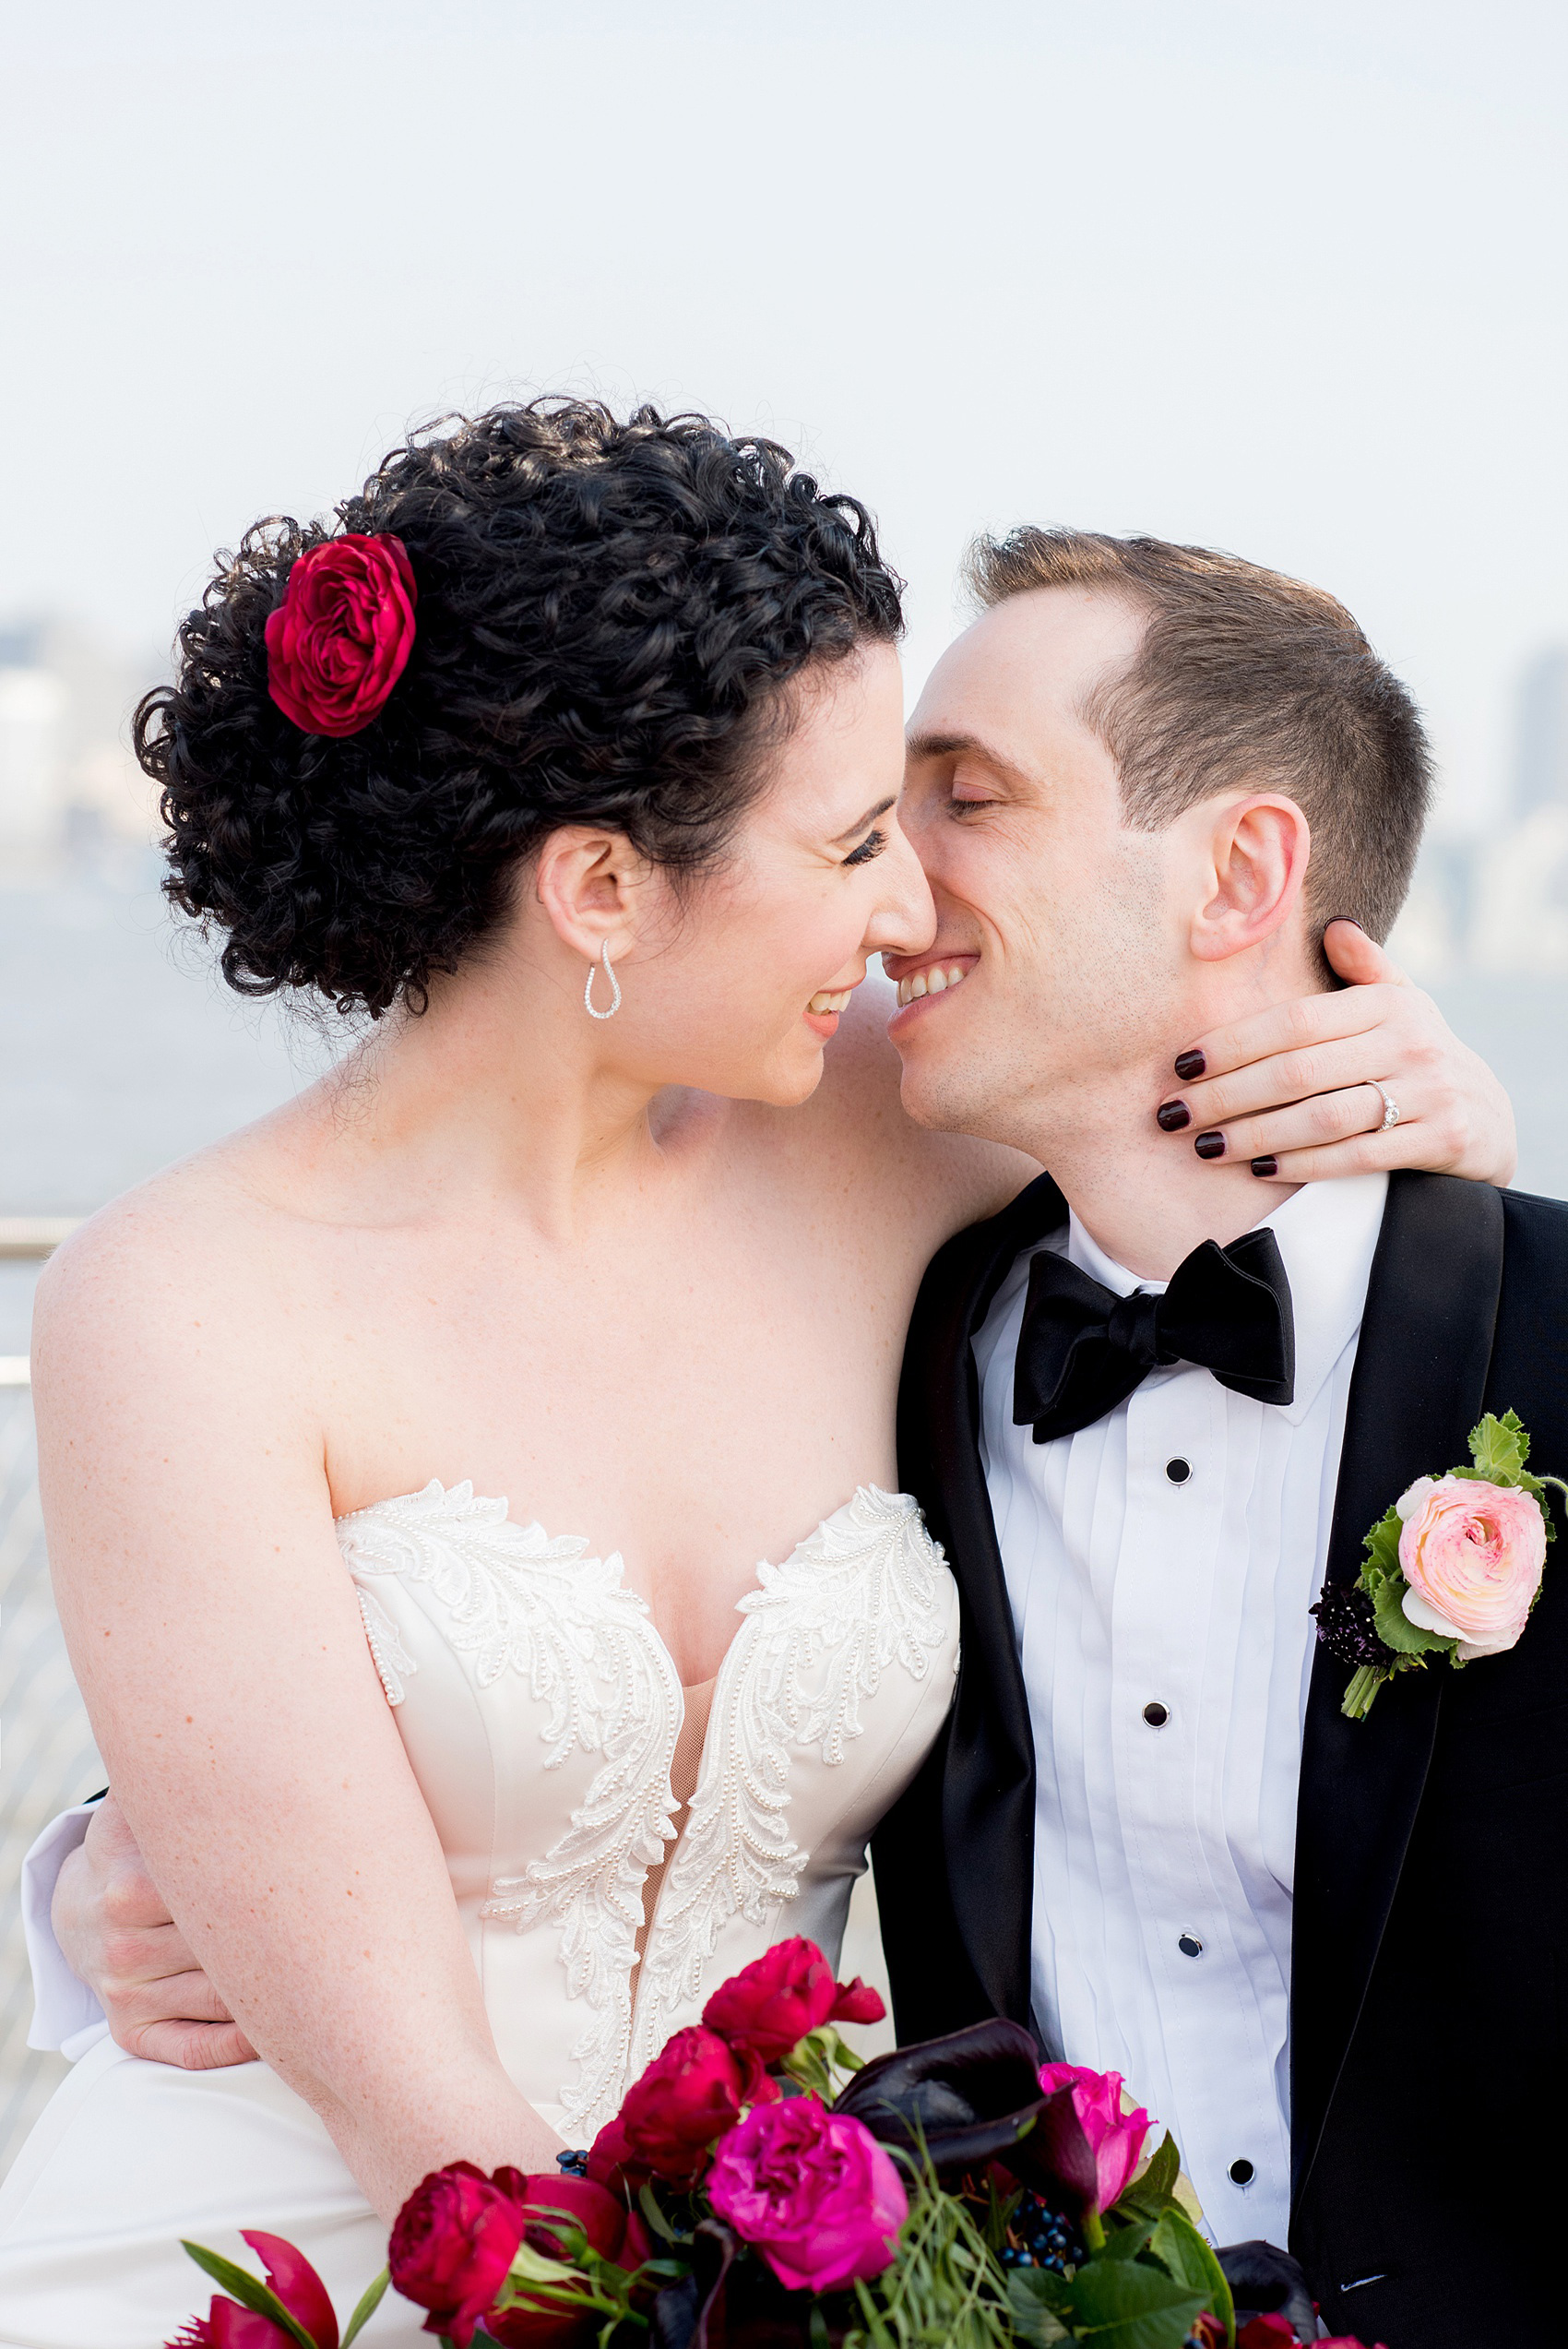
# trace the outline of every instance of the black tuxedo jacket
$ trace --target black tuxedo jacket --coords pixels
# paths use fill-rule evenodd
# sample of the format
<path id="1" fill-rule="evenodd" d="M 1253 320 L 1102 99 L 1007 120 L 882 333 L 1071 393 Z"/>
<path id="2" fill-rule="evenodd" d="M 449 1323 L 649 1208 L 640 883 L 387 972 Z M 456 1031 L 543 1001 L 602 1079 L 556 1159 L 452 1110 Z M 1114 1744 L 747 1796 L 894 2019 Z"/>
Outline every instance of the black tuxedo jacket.
<path id="1" fill-rule="evenodd" d="M 1568 1539 L 1550 1548 L 1542 1596 L 1516 1649 L 1458 1670 L 1434 1665 L 1385 1685 L 1364 1722 L 1340 1716 L 1348 1669 L 1316 1649 L 1301 1773 L 1294 1902 L 1291 2039 L 1293 2197 L 1290 2247 L 1306 2270 L 1330 2331 L 1404 2349 L 1559 2349 L 1568 2335 L 1568 2299 L 1550 2210 L 1568 2101 Z M 995 2011 L 1028 2024 L 1034 1761 L 1029 1719 L 978 1444 L 980 1394 L 970 1342 L 1016 1255 L 1066 1220 L 1063 1196 L 1045 1175 L 998 1217 L 957 1235 L 930 1266 L 911 1321 L 899 1403 L 900 1480 L 921 1501 L 961 1586 L 963 1657 L 946 1735 L 873 1843 L 899 2038 L 931 2037 Z M 1438 1175 L 1392 1176 L 1350 1391 L 1326 1574 L 1335 1582 L 1355 1579 L 1364 1533 L 1414 1478 L 1466 1461 L 1467 1433 L 1484 1411 L 1515 1409 L 1533 1437 L 1532 1468 L 1568 1476 L 1568 1206 Z"/>

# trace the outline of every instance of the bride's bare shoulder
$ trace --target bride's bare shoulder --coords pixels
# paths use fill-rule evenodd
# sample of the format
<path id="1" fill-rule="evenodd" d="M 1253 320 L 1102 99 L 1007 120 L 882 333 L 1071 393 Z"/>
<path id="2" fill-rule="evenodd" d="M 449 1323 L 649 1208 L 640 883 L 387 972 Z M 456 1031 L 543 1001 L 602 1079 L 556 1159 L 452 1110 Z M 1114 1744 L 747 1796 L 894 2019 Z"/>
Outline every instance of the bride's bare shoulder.
<path id="1" fill-rule="evenodd" d="M 773 1128 L 769 1146 L 802 1151 L 817 1168 L 831 1163 L 848 1178 L 891 1189 L 907 1210 L 915 1210 L 932 1246 L 964 1225 L 998 1211 L 1041 1171 L 1034 1162 L 1016 1150 L 964 1134 L 936 1131 L 916 1124 L 902 1104 L 900 1059 L 885 1031 L 897 999 L 888 982 L 872 976 L 856 990 L 826 1054 L 823 1081 L 803 1110 L 762 1112 Z"/>
<path id="2" fill-rule="evenodd" d="M 172 1357 L 205 1354 L 220 1341 L 244 1349 L 260 1384 L 274 1329 L 289 1316 L 291 1251 L 280 1242 L 286 1216 L 269 1193 L 287 1145 L 270 1117 L 155 1174 L 111 1202 L 74 1231 L 43 1268 L 36 1291 L 33 1322 L 34 1381 L 41 1388 L 95 1363 L 106 1373 L 158 1359 L 162 1373 Z"/>

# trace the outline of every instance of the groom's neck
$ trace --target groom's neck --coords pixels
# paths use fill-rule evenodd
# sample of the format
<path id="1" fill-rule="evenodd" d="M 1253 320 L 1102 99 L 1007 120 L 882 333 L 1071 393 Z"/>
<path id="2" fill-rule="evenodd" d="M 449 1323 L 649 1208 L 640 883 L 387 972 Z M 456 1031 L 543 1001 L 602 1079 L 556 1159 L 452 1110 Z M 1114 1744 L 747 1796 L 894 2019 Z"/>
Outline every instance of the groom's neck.
<path id="1" fill-rule="evenodd" d="M 1166 1280 L 1191 1250 L 1207 1239 L 1225 1245 L 1275 1211 L 1299 1186 L 1256 1177 L 1246 1157 L 1203 1158 L 1194 1150 L 1198 1123 L 1172 1135 L 1159 1130 L 1154 1115 L 1160 1103 L 1181 1092 L 1172 1072 L 1174 1053 L 1194 1036 L 1308 991 L 1313 980 L 1293 970 L 1267 973 L 1234 974 L 1253 984 L 1211 991 L 1189 1008 L 1183 1037 L 1162 1033 L 1141 1058 L 1054 1090 L 1042 1106 L 1045 1128 L 1026 1146 L 1048 1167 L 1083 1225 L 1111 1258 L 1142 1280 Z"/>
<path id="2" fill-rule="evenodd" d="M 1273 1212 L 1297 1187 L 1254 1177 L 1247 1162 L 1205 1162 L 1195 1155 L 1191 1133 L 1169 1137 L 1157 1129 L 1146 1097 L 1130 1113 L 1129 1123 L 1141 1112 L 1150 1135 L 1121 1139 L 1105 1133 L 1060 1137 L 1044 1153 L 1046 1163 L 1083 1226 L 1108 1257 L 1141 1280 L 1166 1281 L 1187 1255 L 1206 1239 L 1227 1244 Z"/>

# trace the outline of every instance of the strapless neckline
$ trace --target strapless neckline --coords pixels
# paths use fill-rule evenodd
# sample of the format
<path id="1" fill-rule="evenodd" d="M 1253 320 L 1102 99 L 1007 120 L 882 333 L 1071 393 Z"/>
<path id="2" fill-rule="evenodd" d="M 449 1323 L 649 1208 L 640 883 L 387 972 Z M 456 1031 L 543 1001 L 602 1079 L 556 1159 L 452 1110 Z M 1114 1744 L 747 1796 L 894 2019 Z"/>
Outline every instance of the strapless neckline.
<path id="1" fill-rule="evenodd" d="M 492 1523 L 513 1528 L 528 1542 L 544 1544 L 544 1555 L 564 1557 L 586 1555 L 591 1546 L 586 1535 L 551 1535 L 537 1519 L 522 1523 L 512 1516 L 508 1496 L 479 1495 L 469 1478 L 450 1487 L 433 1477 L 423 1488 L 378 1499 L 334 1518 L 339 1529 L 421 1504 L 470 1509 Z M 617 1549 L 589 1564 L 601 1571 L 605 1585 L 644 1614 L 652 1638 L 675 1672 L 673 1655 L 647 1599 L 625 1584 L 624 1555 Z M 796 1542 L 783 1564 L 789 1565 L 864 1501 L 885 1505 L 904 1499 L 902 1495 L 888 1495 L 874 1485 L 862 1485 Z M 754 1568 L 752 1583 L 735 1603 L 735 1613 L 742 1617 L 781 1566 L 778 1561 L 764 1559 Z M 701 1686 L 710 1685 L 721 1671 L 744 1623 L 738 1626 L 714 1671 Z"/>

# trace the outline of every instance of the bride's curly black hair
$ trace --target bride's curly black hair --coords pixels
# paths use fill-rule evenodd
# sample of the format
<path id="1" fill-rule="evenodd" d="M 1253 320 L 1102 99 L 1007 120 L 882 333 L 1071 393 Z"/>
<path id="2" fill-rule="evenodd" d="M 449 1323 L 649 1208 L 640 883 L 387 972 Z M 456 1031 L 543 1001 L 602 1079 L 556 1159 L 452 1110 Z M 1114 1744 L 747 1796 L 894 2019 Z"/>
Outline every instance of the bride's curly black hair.
<path id="1" fill-rule="evenodd" d="M 639 408 L 623 422 L 597 401 L 550 398 L 440 422 L 396 450 L 338 515 L 343 531 L 400 537 L 418 581 L 417 633 L 410 662 L 378 717 L 347 739 L 302 733 L 270 699 L 264 631 L 298 556 L 337 532 L 281 517 L 254 526 L 179 630 L 175 682 L 145 697 L 135 716 L 137 756 L 161 790 L 172 902 L 225 933 L 222 971 L 243 995 L 311 987 L 346 1011 L 423 1005 L 431 974 L 446 972 L 506 913 L 514 867 L 562 822 L 612 823 L 659 864 L 691 873 L 710 865 L 766 777 L 766 751 L 786 714 L 780 690 L 804 669 L 899 635 L 901 582 L 881 558 L 872 518 L 855 498 L 826 493 L 775 442 L 731 436 L 708 418 Z"/>

